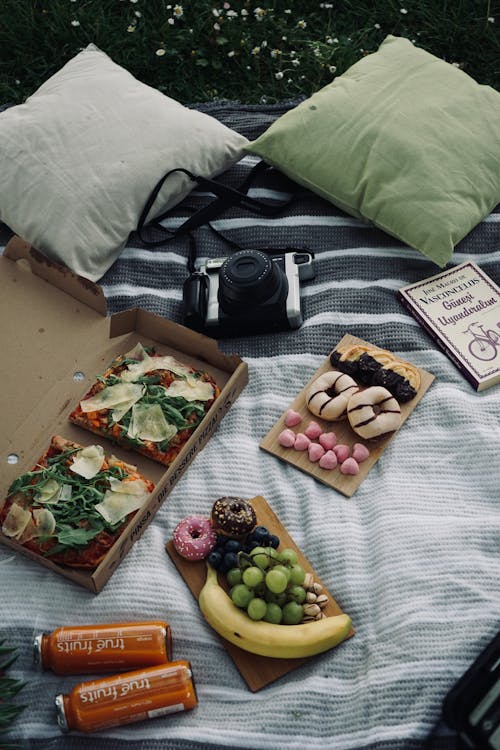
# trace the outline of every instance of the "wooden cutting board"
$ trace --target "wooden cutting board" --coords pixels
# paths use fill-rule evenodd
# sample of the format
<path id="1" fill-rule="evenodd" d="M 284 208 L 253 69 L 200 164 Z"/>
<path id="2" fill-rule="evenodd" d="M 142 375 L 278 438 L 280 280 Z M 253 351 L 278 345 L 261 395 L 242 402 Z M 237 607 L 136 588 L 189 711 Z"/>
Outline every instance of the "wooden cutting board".
<path id="1" fill-rule="evenodd" d="M 355 434 L 347 419 L 340 422 L 328 422 L 313 415 L 306 406 L 306 394 L 311 384 L 322 374 L 333 369 L 328 356 L 297 396 L 260 443 L 261 448 L 325 484 L 337 490 L 348 497 L 352 496 L 373 466 L 381 456 L 391 441 L 395 439 L 401 427 L 409 417 L 427 391 L 434 379 L 434 375 L 420 368 L 421 385 L 416 395 L 411 401 L 401 404 L 401 424 L 397 431 L 389 436 L 369 441 L 364 440 Z M 315 421 L 327 432 L 334 431 L 337 437 L 337 442 L 352 446 L 357 442 L 365 444 L 370 450 L 370 456 L 359 465 L 360 469 L 359 474 L 347 476 L 341 473 L 339 468 L 328 470 L 322 469 L 318 463 L 311 462 L 307 451 L 298 451 L 293 448 L 284 448 L 278 443 L 278 438 L 285 426 L 285 415 L 290 408 L 302 415 L 302 421 L 297 427 L 293 428 L 295 432 L 304 431 L 310 421 Z M 334 348 L 345 345 L 358 344 L 370 346 L 368 342 L 347 333 Z M 375 349 L 381 349 L 375 345 L 371 345 Z"/>
<path id="2" fill-rule="evenodd" d="M 220 638 L 248 686 L 254 692 L 259 690 L 310 660 L 321 660 L 323 654 L 305 659 L 287 659 L 271 658 L 253 654 L 239 648 L 226 640 Z M 290 547 L 296 551 L 298 556 L 300 565 L 308 572 L 313 573 L 314 580 L 324 585 L 307 560 L 288 533 L 276 515 L 262 496 L 258 496 L 248 501 L 254 506 L 257 517 L 257 523 L 266 527 L 280 538 L 280 548 Z M 166 545 L 166 550 L 194 596 L 197 600 L 205 582 L 206 574 L 206 561 L 191 562 L 181 557 L 175 550 L 172 539 Z M 323 593 L 330 598 L 324 611 L 327 616 L 333 616 L 344 613 L 342 609 L 325 587 Z M 354 634 L 354 629 L 351 629 L 348 638 Z M 210 627 L 207 622 L 206 627 Z"/>

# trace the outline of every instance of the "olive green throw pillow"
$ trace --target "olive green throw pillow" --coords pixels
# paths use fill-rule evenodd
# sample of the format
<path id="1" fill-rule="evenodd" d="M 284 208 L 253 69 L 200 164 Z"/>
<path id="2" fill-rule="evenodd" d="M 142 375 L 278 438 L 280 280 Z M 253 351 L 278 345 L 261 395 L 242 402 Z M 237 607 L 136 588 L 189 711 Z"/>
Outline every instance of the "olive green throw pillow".
<path id="1" fill-rule="evenodd" d="M 273 123 L 260 137 L 245 147 L 293 179 L 352 215 L 367 220 L 417 250 L 442 267 L 450 260 L 455 245 L 500 202 L 500 93 L 489 87 L 480 85 L 459 69 L 416 47 L 407 39 L 388 36 L 377 51 L 354 64 L 349 70 Z"/>

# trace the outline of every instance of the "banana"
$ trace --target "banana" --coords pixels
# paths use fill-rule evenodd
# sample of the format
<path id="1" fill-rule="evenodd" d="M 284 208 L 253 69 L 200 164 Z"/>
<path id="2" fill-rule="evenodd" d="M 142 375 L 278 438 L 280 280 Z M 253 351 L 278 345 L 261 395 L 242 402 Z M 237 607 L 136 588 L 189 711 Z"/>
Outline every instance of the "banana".
<path id="1" fill-rule="evenodd" d="M 321 653 L 334 647 L 346 638 L 351 628 L 351 619 L 346 613 L 307 623 L 295 625 L 282 625 L 253 620 L 242 610 L 237 607 L 218 583 L 216 570 L 207 564 L 207 577 L 199 597 L 199 606 L 206 620 L 216 632 L 228 641 L 246 651 L 259 655 L 277 658 L 303 658 Z"/>

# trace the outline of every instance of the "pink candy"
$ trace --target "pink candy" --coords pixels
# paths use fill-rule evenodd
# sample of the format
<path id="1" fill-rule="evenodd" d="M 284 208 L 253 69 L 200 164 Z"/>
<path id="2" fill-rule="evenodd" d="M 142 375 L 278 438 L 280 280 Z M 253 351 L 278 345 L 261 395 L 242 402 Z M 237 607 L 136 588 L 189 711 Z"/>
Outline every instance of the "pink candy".
<path id="1" fill-rule="evenodd" d="M 337 468 L 338 460 L 336 454 L 332 450 L 328 450 L 319 460 L 319 466 L 324 469 L 329 470 Z"/>
<path id="2" fill-rule="evenodd" d="M 295 433 L 290 429 L 284 429 L 278 437 L 278 441 L 281 446 L 286 448 L 293 447 L 296 439 Z"/>
<path id="3" fill-rule="evenodd" d="M 338 444 L 334 446 L 333 450 L 335 453 L 339 462 L 339 463 L 343 463 L 350 455 L 350 447 L 344 444 Z"/>
<path id="4" fill-rule="evenodd" d="M 359 464 L 366 460 L 370 454 L 369 450 L 363 443 L 356 443 L 350 448 L 347 444 L 338 443 L 335 432 L 323 432 L 319 424 L 311 420 L 304 431 L 296 433 L 290 428 L 299 425 L 302 420 L 301 414 L 290 408 L 286 413 L 284 421 L 286 426 L 278 436 L 278 444 L 285 448 L 293 448 L 298 451 L 303 452 L 307 451 L 309 459 L 312 463 L 317 463 L 323 470 L 332 470 L 338 467 L 343 475 L 357 475 L 360 470 Z"/>
<path id="5" fill-rule="evenodd" d="M 367 459 L 370 453 L 369 449 L 364 445 L 360 443 L 355 443 L 353 447 L 352 457 L 358 462 L 358 464 L 362 462 Z"/>
<path id="6" fill-rule="evenodd" d="M 304 433 L 312 440 L 314 440 L 319 437 L 322 433 L 322 429 L 315 421 L 311 421 Z"/>
<path id="7" fill-rule="evenodd" d="M 307 450 L 311 442 L 309 438 L 303 433 L 298 433 L 295 438 L 294 449 L 298 451 L 302 451 Z"/>
<path id="8" fill-rule="evenodd" d="M 319 443 L 311 442 L 308 447 L 308 452 L 309 458 L 312 462 L 316 462 L 320 460 L 325 454 L 325 450 Z"/>
<path id="9" fill-rule="evenodd" d="M 335 432 L 328 432 L 326 433 L 321 433 L 319 436 L 319 442 L 326 451 L 333 449 L 337 442 L 337 438 Z"/>
<path id="10" fill-rule="evenodd" d="M 357 462 L 354 458 L 350 457 L 341 463 L 340 470 L 342 474 L 347 475 L 357 475 L 359 472 L 359 466 Z"/>
<path id="11" fill-rule="evenodd" d="M 285 425 L 288 427 L 292 427 L 298 425 L 302 420 L 301 415 L 297 412 L 289 408 L 285 416 Z"/>

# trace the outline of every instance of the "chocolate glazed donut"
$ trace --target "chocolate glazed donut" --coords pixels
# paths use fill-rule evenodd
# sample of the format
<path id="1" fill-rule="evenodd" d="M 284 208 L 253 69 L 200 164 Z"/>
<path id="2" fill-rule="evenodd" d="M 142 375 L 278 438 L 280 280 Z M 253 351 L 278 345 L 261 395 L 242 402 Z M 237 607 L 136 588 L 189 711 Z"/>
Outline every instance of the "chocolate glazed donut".
<path id="1" fill-rule="evenodd" d="M 251 531 L 255 527 L 257 520 L 255 511 L 252 505 L 247 501 L 241 498 L 228 496 L 220 498 L 214 502 L 211 514 L 211 521 L 215 531 L 233 537 L 243 537 Z"/>

